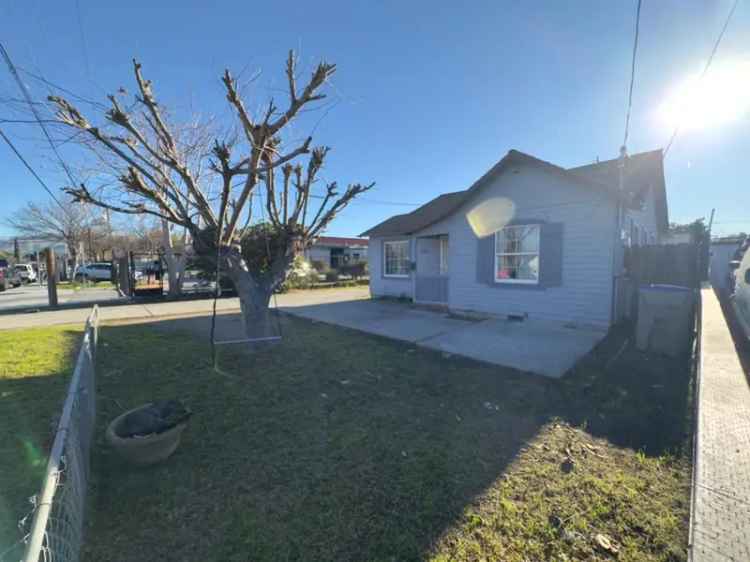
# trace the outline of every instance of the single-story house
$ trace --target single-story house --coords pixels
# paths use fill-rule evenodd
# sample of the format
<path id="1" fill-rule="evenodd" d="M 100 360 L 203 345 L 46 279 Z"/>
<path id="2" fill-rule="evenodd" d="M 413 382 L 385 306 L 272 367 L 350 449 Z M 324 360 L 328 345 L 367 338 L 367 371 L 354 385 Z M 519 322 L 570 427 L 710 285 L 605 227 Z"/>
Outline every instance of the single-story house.
<path id="1" fill-rule="evenodd" d="M 456 312 L 478 312 L 492 316 L 560 321 L 564 324 L 608 328 L 622 312 L 618 311 L 618 283 L 623 274 L 624 247 L 636 244 L 657 244 L 669 227 L 662 150 L 646 152 L 625 157 L 621 183 L 620 158 L 567 169 L 513 149 L 465 191 L 442 194 L 412 212 L 391 217 L 361 234 L 369 237 L 370 290 L 373 296 L 407 297 L 417 303 L 442 305 Z"/>
<path id="2" fill-rule="evenodd" d="M 311 262 L 319 261 L 331 268 L 335 269 L 345 265 L 367 261 L 368 247 L 368 238 L 320 236 L 315 241 L 305 252 L 305 258 Z"/>

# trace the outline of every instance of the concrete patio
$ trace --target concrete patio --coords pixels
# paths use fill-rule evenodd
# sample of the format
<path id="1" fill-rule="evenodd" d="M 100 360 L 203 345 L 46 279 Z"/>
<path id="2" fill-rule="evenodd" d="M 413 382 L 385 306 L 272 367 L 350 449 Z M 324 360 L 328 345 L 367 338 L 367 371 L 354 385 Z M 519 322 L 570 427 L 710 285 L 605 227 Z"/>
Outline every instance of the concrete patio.
<path id="1" fill-rule="evenodd" d="M 316 304 L 280 304 L 280 308 L 291 314 L 322 322 L 334 324 L 369 333 L 405 341 L 424 347 L 558 379 L 605 337 L 605 331 L 577 328 L 567 328 L 556 323 L 528 320 L 523 322 L 494 319 L 477 321 L 458 318 L 443 312 L 417 308 L 408 303 L 374 300 L 355 300 Z"/>

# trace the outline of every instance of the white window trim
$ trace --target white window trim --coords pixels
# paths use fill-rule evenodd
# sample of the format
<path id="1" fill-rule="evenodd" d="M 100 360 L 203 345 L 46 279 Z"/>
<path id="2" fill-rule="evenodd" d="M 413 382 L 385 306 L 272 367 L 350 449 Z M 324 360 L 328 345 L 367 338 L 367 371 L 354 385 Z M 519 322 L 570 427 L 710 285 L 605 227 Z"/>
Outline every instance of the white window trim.
<path id="1" fill-rule="evenodd" d="M 446 237 L 440 237 L 439 240 L 440 257 L 439 270 L 440 275 L 445 276 L 449 275 L 448 252 L 449 239 Z"/>
<path id="2" fill-rule="evenodd" d="M 407 244 L 407 263 L 410 263 L 410 244 L 409 240 L 388 240 L 383 242 L 382 262 L 383 272 L 383 277 L 392 278 L 398 278 L 402 279 L 409 278 L 409 273 L 403 274 L 388 274 L 386 264 L 386 256 L 387 252 L 385 247 L 390 244 Z"/>
<path id="3" fill-rule="evenodd" d="M 494 237 L 494 244 L 493 248 L 494 256 L 494 263 L 493 274 L 495 283 L 510 284 L 515 284 L 538 285 L 541 274 L 541 249 L 540 245 L 541 239 L 541 225 L 537 224 L 520 224 L 518 225 L 509 225 L 495 232 Z M 499 233 L 506 229 L 515 228 L 523 228 L 532 227 L 536 227 L 537 237 L 537 252 L 520 252 L 508 253 L 504 252 L 500 253 L 497 252 L 497 237 Z M 528 279 L 506 279 L 498 277 L 498 255 L 507 256 L 525 256 L 523 255 L 537 256 L 539 263 L 539 274 L 536 280 Z"/>

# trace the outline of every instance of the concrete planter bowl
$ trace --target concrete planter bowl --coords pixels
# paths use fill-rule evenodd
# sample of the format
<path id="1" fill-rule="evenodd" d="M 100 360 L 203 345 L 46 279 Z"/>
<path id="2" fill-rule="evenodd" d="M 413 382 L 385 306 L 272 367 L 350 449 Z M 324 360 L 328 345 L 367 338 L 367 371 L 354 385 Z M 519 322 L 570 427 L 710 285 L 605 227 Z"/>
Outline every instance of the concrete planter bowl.
<path id="1" fill-rule="evenodd" d="M 106 432 L 106 440 L 119 456 L 131 464 L 142 466 L 152 465 L 167 459 L 179 446 L 182 433 L 188 424 L 186 420 L 165 431 L 142 436 L 126 437 L 121 437 L 122 429 L 126 424 L 128 416 L 137 413 L 144 408 L 151 405 L 146 405 L 128 411 L 115 418 L 109 425 Z"/>

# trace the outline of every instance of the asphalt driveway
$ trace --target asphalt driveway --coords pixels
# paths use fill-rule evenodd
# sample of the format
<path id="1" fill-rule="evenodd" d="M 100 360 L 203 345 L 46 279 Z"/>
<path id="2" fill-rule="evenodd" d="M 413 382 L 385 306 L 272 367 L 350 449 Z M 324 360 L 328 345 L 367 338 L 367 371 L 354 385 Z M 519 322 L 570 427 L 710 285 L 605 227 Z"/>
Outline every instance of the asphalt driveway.
<path id="1" fill-rule="evenodd" d="M 404 303 L 381 300 L 358 300 L 327 301 L 319 304 L 279 303 L 279 307 L 286 312 L 306 318 L 413 343 L 424 347 L 555 378 L 559 378 L 606 336 L 604 331 L 565 327 L 556 323 L 528 320 L 522 322 L 493 319 L 479 321 L 462 319 L 443 312 L 423 309 Z"/>

